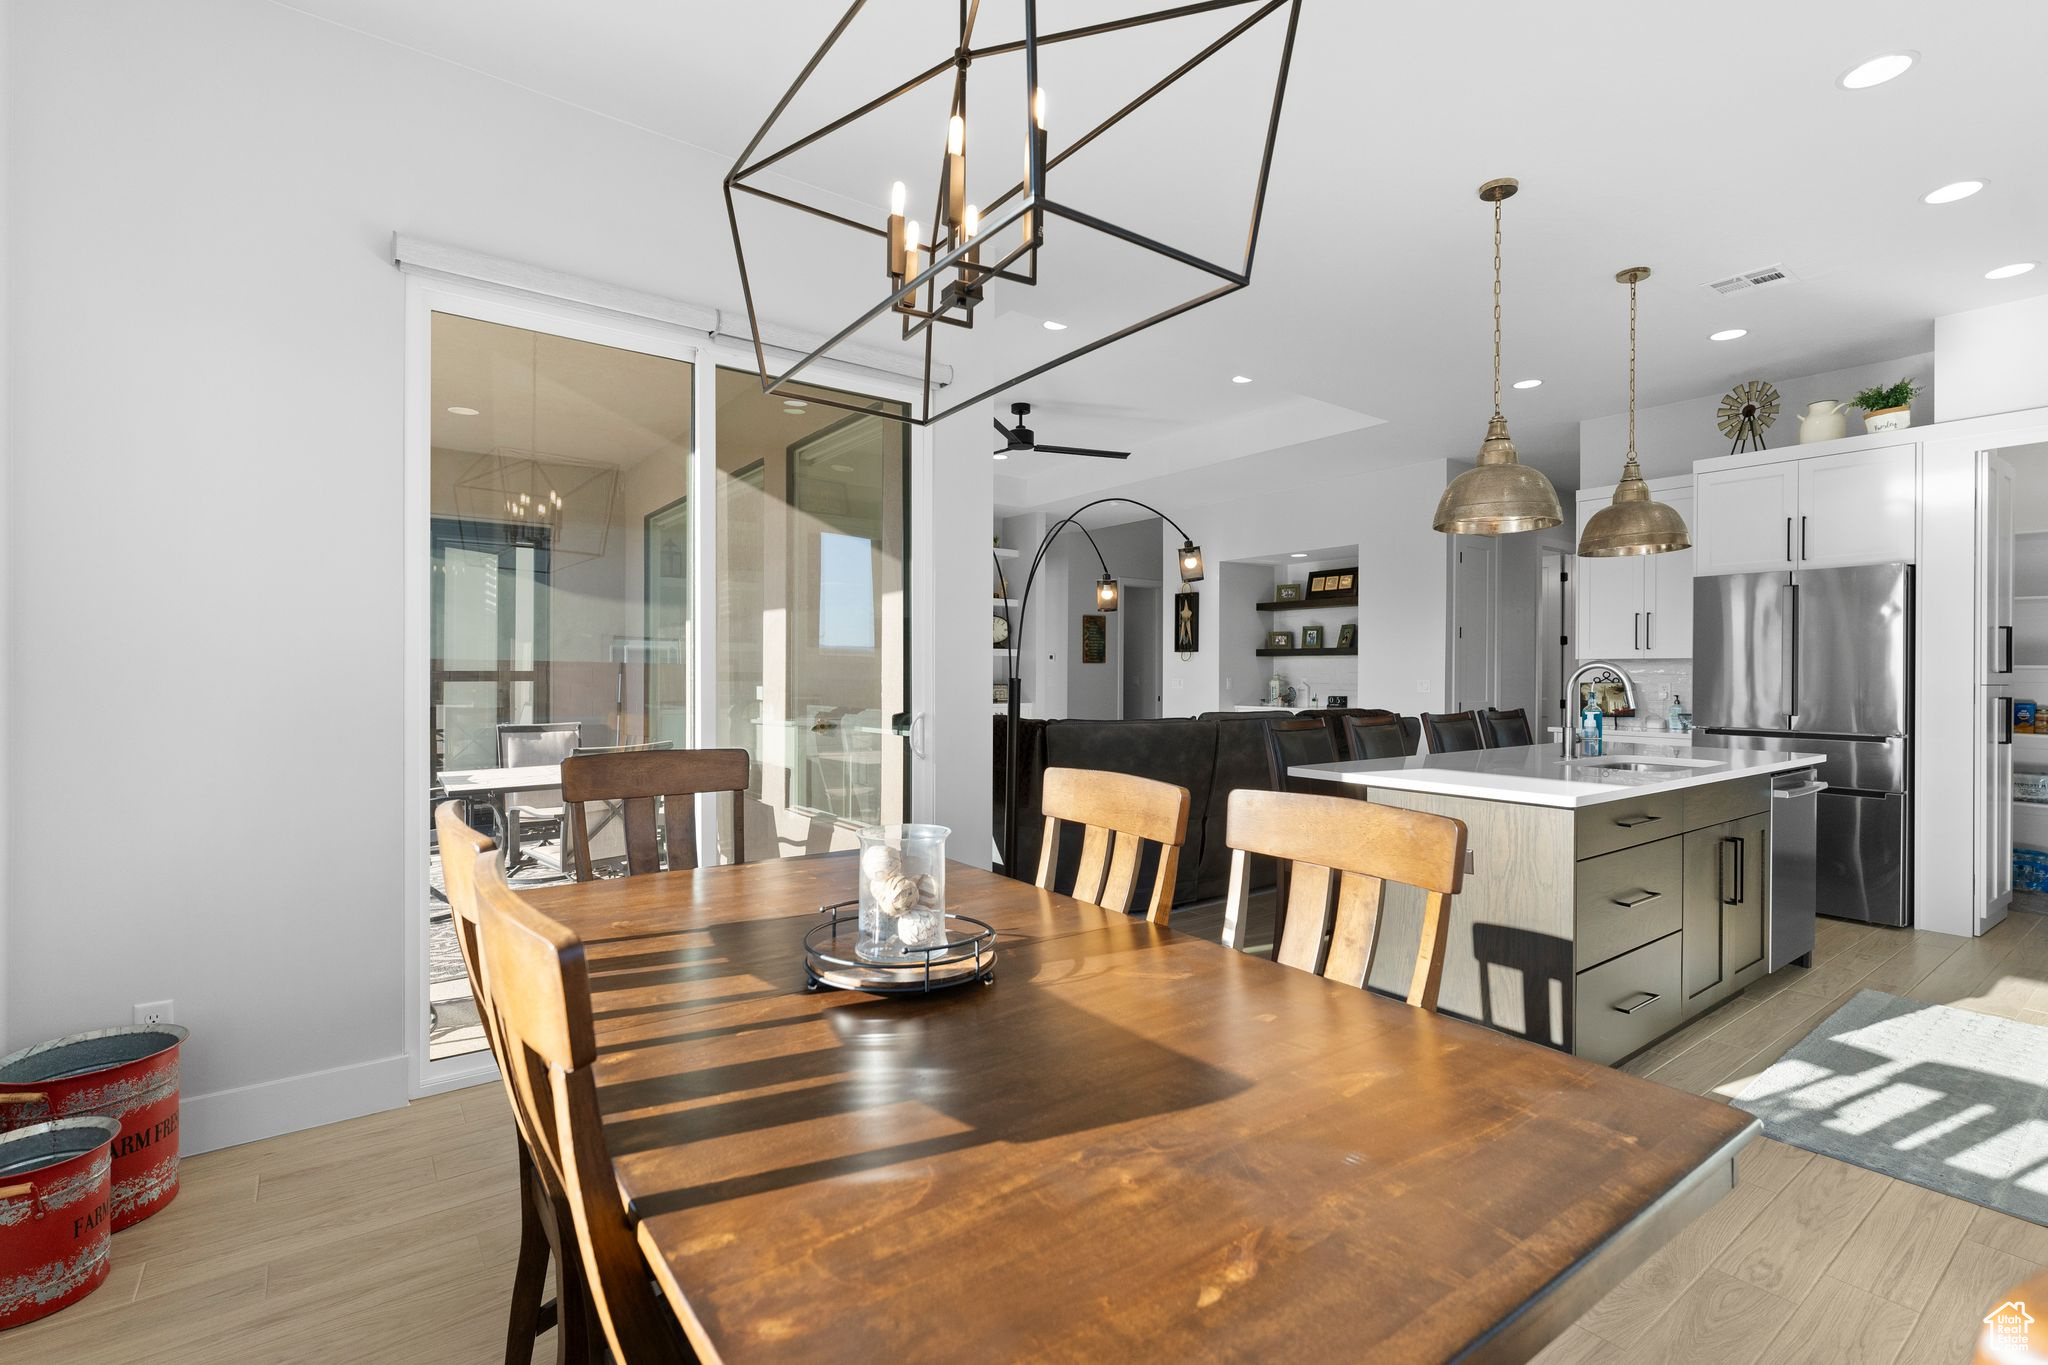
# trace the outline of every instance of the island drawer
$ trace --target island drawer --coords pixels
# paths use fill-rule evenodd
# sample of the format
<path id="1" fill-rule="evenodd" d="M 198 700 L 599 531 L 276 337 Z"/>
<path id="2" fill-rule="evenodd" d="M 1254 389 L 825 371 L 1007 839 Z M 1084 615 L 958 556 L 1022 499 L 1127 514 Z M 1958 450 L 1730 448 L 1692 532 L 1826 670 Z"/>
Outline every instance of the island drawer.
<path id="1" fill-rule="evenodd" d="M 1579 862 L 1576 867 L 1576 896 L 1574 938 L 1574 969 L 1584 971 L 1683 927 L 1684 870 L 1684 839 L 1668 838 Z"/>
<path id="2" fill-rule="evenodd" d="M 1681 933 L 1672 933 L 1576 976 L 1574 1004 L 1574 1050 L 1578 1057 L 1608 1065 L 1638 1050 L 1678 1026 L 1681 1021 Z"/>
<path id="3" fill-rule="evenodd" d="M 1770 804 L 1771 780 L 1770 775 L 1759 775 L 1683 789 L 1685 809 L 1684 828 L 1689 831 L 1767 812 Z"/>
<path id="4" fill-rule="evenodd" d="M 1684 827 L 1684 794 L 1683 790 L 1642 794 L 1585 807 L 1577 812 L 1576 851 L 1578 859 L 1587 859 L 1681 833 Z"/>

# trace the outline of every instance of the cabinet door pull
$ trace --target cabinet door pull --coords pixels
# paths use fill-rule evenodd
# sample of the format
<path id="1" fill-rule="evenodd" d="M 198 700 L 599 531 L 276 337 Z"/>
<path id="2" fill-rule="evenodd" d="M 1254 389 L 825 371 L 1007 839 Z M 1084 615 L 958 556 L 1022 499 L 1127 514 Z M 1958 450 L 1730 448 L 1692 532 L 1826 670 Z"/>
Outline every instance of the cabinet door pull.
<path id="1" fill-rule="evenodd" d="M 1641 638 L 1642 626 L 1642 613 L 1634 613 L 1633 619 L 1632 638 L 1632 649 L 1638 650 L 1642 648 Z"/>
<path id="2" fill-rule="evenodd" d="M 1794 562 L 1792 550 L 1792 518 L 1788 516 L 1785 523 L 1786 527 L 1785 540 L 1785 558 L 1788 563 Z"/>
<path id="3" fill-rule="evenodd" d="M 1652 649 L 1653 613 L 1646 611 L 1644 615 L 1644 629 L 1643 648 L 1647 650 Z"/>
<path id="4" fill-rule="evenodd" d="M 1733 835 L 1717 840 L 1716 859 L 1717 900 L 1725 907 L 1740 904 L 1739 890 L 1731 896 L 1728 889 L 1728 861 L 1724 854 L 1730 845 L 1735 846 L 1737 860 L 1740 856 L 1741 840 Z M 1738 884 L 1740 872 L 1738 862 L 1737 871 Z"/>
<path id="5" fill-rule="evenodd" d="M 1619 828 L 1632 829 L 1645 824 L 1660 821 L 1663 817 L 1647 814 L 1638 814 L 1617 819 L 1613 823 Z"/>
<path id="6" fill-rule="evenodd" d="M 1662 998 L 1661 993 L 1643 992 L 1637 992 L 1641 998 L 1636 1000 L 1634 1004 L 1615 1003 L 1612 1007 L 1615 1011 L 1631 1015 Z"/>
<path id="7" fill-rule="evenodd" d="M 1802 561 L 1808 557 L 1807 540 L 1807 516 L 1803 515 L 1799 518 L 1800 529 L 1799 538 L 1799 556 Z"/>
<path id="8" fill-rule="evenodd" d="M 2013 744 L 2014 724 L 2013 700 L 2010 696 L 2000 697 L 2001 725 L 2001 733 L 1997 742 L 2001 747 Z"/>
<path id="9" fill-rule="evenodd" d="M 2000 626 L 2003 647 L 2002 664 L 1997 671 L 2003 674 L 2012 674 L 2014 663 L 2014 627 L 2010 625 Z"/>
<path id="10" fill-rule="evenodd" d="M 1662 893 L 1646 890 L 1642 890 L 1622 896 L 1611 898 L 1611 903 L 1625 909 L 1633 908 L 1662 898 Z"/>

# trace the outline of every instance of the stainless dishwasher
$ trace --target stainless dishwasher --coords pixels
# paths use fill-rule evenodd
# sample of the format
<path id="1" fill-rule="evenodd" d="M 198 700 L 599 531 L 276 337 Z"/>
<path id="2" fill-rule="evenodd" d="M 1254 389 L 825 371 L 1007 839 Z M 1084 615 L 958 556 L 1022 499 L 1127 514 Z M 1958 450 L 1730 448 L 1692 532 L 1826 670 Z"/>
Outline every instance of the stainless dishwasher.
<path id="1" fill-rule="evenodd" d="M 1769 900 L 1765 931 L 1766 973 L 1775 972 L 1791 962 L 1810 968 L 1815 943 L 1817 892 L 1817 797 L 1828 785 L 1814 778 L 1812 769 L 1780 774 L 1773 781 L 1769 828 Z"/>

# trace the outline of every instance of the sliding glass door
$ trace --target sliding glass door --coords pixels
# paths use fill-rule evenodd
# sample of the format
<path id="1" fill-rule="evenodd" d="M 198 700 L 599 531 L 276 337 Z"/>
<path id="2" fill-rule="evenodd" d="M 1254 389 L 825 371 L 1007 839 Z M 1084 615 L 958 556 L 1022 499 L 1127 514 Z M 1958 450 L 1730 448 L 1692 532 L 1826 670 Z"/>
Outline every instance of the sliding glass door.
<path id="1" fill-rule="evenodd" d="M 822 390 L 765 396 L 755 375 L 692 345 L 657 354 L 540 328 L 517 325 L 479 310 L 429 312 L 426 613 L 427 785 L 431 804 L 459 799 L 474 823 L 495 833 L 514 886 L 544 886 L 573 876 L 558 776 L 562 759 L 588 749 L 740 747 L 752 756 L 743 845 L 749 861 L 850 847 L 860 826 L 907 819 L 909 430 L 874 400 L 871 415 L 810 403 Z M 454 937 L 436 850 L 429 845 L 426 874 L 427 1060 L 444 1062 L 485 1048 Z M 708 802 L 705 839 L 722 862 L 734 854 L 732 802 Z M 600 876 L 618 872 L 617 830 L 590 840 Z"/>

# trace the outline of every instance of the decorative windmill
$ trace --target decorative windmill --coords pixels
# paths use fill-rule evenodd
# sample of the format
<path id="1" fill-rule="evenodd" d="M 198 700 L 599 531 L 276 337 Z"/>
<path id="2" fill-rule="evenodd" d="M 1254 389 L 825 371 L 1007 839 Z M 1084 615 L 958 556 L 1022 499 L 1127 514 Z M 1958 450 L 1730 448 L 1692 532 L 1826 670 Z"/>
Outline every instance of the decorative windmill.
<path id="1" fill-rule="evenodd" d="M 1750 449 L 1766 450 L 1763 430 L 1774 424 L 1780 409 L 1780 394 L 1770 382 L 1761 380 L 1753 380 L 1739 384 L 1723 397 L 1717 416 L 1717 424 L 1722 434 L 1731 438 L 1731 454 Z"/>

